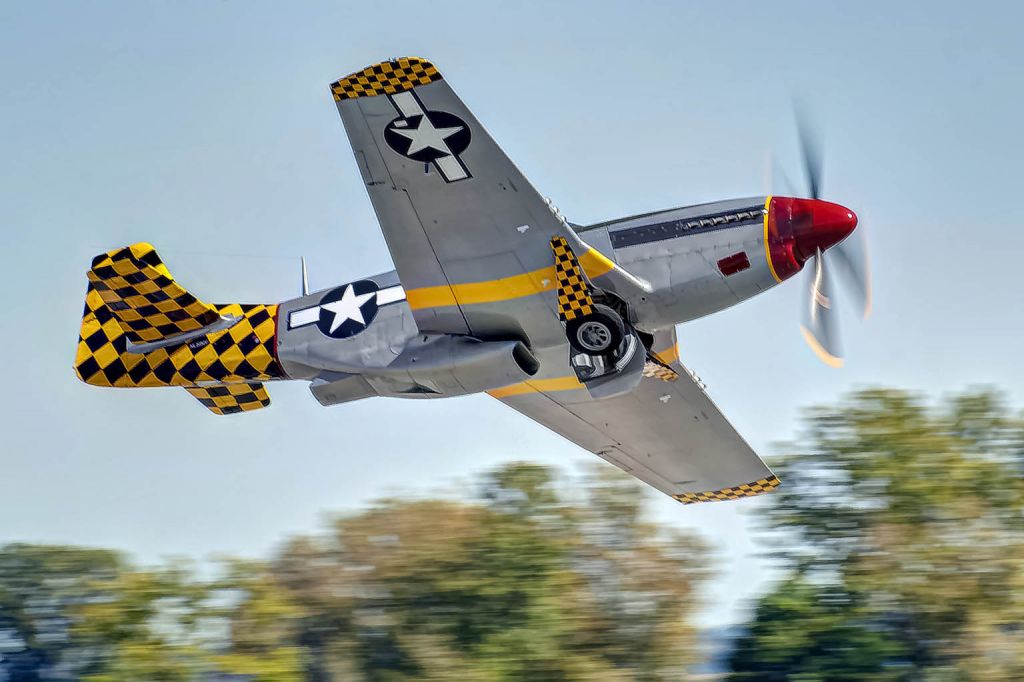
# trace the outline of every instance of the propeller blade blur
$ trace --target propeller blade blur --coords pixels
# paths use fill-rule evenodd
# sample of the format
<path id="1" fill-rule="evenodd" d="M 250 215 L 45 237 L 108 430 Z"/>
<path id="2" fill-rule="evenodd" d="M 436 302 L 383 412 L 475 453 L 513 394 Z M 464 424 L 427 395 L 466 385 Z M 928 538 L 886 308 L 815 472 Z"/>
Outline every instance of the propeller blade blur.
<path id="1" fill-rule="evenodd" d="M 765 193 L 769 195 L 781 194 L 784 196 L 799 196 L 801 193 L 796 187 L 774 153 L 769 152 L 766 161 L 766 184 Z"/>
<path id="2" fill-rule="evenodd" d="M 863 318 L 867 319 L 870 315 L 872 304 L 872 292 L 870 262 L 867 249 L 867 240 L 863 225 L 853 234 L 832 250 L 838 270 L 848 287 L 852 289 Z"/>
<path id="3" fill-rule="evenodd" d="M 803 320 L 801 331 L 804 339 L 822 362 L 831 367 L 842 367 L 843 361 L 839 345 L 838 317 L 831 291 L 831 284 L 824 255 L 819 249 L 813 259 L 812 267 L 808 269 L 810 278 L 809 284 L 806 290 Z"/>
<path id="4" fill-rule="evenodd" d="M 794 103 L 795 118 L 800 147 L 800 152 L 808 185 L 810 198 L 819 199 L 821 195 L 821 185 L 823 173 L 823 146 L 822 137 L 818 131 L 808 123 L 808 119 L 803 114 L 800 106 Z"/>

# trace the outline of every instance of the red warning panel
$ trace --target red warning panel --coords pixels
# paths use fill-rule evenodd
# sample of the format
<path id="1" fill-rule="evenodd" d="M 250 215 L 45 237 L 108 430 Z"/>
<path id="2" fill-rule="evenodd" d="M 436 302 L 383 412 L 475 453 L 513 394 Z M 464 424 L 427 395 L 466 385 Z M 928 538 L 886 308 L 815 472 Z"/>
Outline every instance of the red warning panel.
<path id="1" fill-rule="evenodd" d="M 717 266 L 724 276 L 729 276 L 747 269 L 750 267 L 750 262 L 745 252 L 742 251 L 722 259 L 717 262 Z"/>

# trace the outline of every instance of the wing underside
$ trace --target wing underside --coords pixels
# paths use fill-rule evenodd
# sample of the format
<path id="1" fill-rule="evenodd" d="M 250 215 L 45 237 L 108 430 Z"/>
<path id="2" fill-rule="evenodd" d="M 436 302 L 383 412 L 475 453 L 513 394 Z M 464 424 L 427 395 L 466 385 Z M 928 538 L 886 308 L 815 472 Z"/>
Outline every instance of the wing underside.
<path id="1" fill-rule="evenodd" d="M 657 489 L 684 503 L 736 499 L 768 492 L 780 484 L 778 479 L 729 423 L 686 368 L 678 360 L 674 331 L 657 334 L 652 361 L 635 391 L 611 399 L 593 400 L 575 376 L 544 377 L 490 392 L 492 396 Z"/>
<path id="2" fill-rule="evenodd" d="M 337 81 L 331 87 L 356 160 L 417 323 L 421 330 L 489 337 L 521 333 L 538 346 L 558 342 L 554 266 L 549 244 L 552 237 L 563 236 L 591 279 L 600 278 L 601 287 L 611 290 L 641 285 L 610 260 L 583 243 L 557 211 L 537 192 L 430 62 L 416 58 L 401 58 L 372 66 Z"/>
<path id="3" fill-rule="evenodd" d="M 559 319 L 558 275 L 551 247 L 555 239 L 577 258 L 588 280 L 598 289 L 629 301 L 650 288 L 586 244 L 525 178 L 429 61 L 404 57 L 375 65 L 336 81 L 331 87 L 358 165 L 416 321 L 420 330 L 487 337 L 524 337 L 538 354 L 542 371 L 531 380 L 490 392 L 507 404 L 684 503 L 749 496 L 772 489 L 779 482 L 723 416 L 676 357 L 674 331 L 659 333 L 652 356 L 635 391 L 596 401 L 569 367 L 563 327 Z"/>

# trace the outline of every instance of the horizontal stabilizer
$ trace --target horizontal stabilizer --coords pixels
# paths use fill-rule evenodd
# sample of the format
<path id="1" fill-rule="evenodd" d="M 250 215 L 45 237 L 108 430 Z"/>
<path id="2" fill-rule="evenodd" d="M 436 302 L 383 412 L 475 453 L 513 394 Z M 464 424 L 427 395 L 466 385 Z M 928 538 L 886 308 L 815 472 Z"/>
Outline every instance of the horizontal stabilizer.
<path id="1" fill-rule="evenodd" d="M 94 259 L 87 276 L 104 303 L 117 320 L 130 342 L 137 344 L 155 342 L 196 331 L 220 321 L 220 315 L 214 307 L 201 301 L 178 284 L 165 266 L 152 245 L 143 242 L 101 254 Z"/>
<path id="2" fill-rule="evenodd" d="M 251 411 L 265 407 L 270 404 L 270 398 L 262 383 L 249 383 L 231 384 L 203 387 L 186 387 L 186 391 L 199 400 L 201 404 L 215 414 L 224 415 Z"/>

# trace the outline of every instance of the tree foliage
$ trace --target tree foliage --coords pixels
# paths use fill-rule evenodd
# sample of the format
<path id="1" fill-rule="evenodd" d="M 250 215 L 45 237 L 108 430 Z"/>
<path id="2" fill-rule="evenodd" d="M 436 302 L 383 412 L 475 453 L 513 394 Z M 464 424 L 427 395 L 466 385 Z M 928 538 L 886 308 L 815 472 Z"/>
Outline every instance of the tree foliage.
<path id="1" fill-rule="evenodd" d="M 699 567 L 702 548 L 690 537 L 662 535 L 639 515 L 640 490 L 617 473 L 597 472 L 587 482 L 588 500 L 574 505 L 559 497 L 548 469 L 526 464 L 501 469 L 485 477 L 479 503 L 385 501 L 366 514 L 338 519 L 327 536 L 295 539 L 269 569 L 306 614 L 300 636 L 311 658 L 309 668 L 312 679 L 402 680 L 407 679 L 677 679 L 696 658 L 690 614 L 697 585 L 704 574 Z M 631 515 L 609 517 L 622 509 L 632 509 Z"/>
<path id="2" fill-rule="evenodd" d="M 335 518 L 321 534 L 293 537 L 266 561 L 226 561 L 216 579 L 200 580 L 186 564 L 142 570 L 110 552 L 26 546 L 0 547 L 0 643 L 8 642 L 0 670 L 18 679 L 59 679 L 55 671 L 65 670 L 68 679 L 107 681 L 220 679 L 224 674 L 247 680 L 619 680 L 680 679 L 698 658 L 691 618 L 704 575 L 705 549 L 689 535 L 663 532 L 643 518 L 643 494 L 639 485 L 606 467 L 589 474 L 579 494 L 563 495 L 548 468 L 518 463 L 485 475 L 477 496 L 460 500 L 385 500 L 357 514 Z"/>
<path id="3" fill-rule="evenodd" d="M 85 603 L 102 597 L 104 584 L 113 581 L 125 567 L 124 558 L 112 551 L 51 546 L 15 544 L 4 547 L 0 554 L 0 637 L 5 643 L 4 661 L 8 674 L 16 679 L 34 679 L 38 676 L 75 678 L 82 675 L 96 656 L 88 650 L 79 650 L 72 656 L 63 655 L 72 647 L 73 612 Z"/>
<path id="4" fill-rule="evenodd" d="M 225 560 L 212 577 L 183 562 L 145 569 L 107 550 L 25 545 L 0 546 L 0 681 L 43 680 L 199 680 L 270 682 L 340 680 L 395 682 L 407 680 L 682 680 L 701 658 L 693 620 L 710 567 L 707 549 L 691 535 L 658 527 L 645 518 L 642 486 L 608 466 L 597 467 L 568 486 L 545 467 L 516 463 L 483 475 L 477 490 L 455 499 L 390 499 L 330 520 L 319 533 L 291 537 L 263 560 Z M 730 657 L 728 679 L 739 681 L 880 682 L 1024 680 L 1024 421 L 1010 413 L 996 394 L 976 391 L 933 404 L 906 392 L 874 389 L 856 392 L 839 404 L 809 411 L 799 443 L 773 465 L 784 485 L 755 505 L 762 543 L 781 568 L 782 579 L 759 600 Z"/>
<path id="5" fill-rule="evenodd" d="M 919 397 L 900 391 L 874 389 L 857 392 L 841 405 L 811 411 L 803 446 L 775 466 L 784 484 L 769 500 L 763 519 L 764 541 L 791 576 L 758 603 L 754 620 L 732 657 L 733 680 L 845 680 L 868 679 L 927 680 L 1024 680 L 1024 463 L 1024 422 L 1010 414 L 995 393 L 978 392 L 955 396 L 932 408 Z"/>

